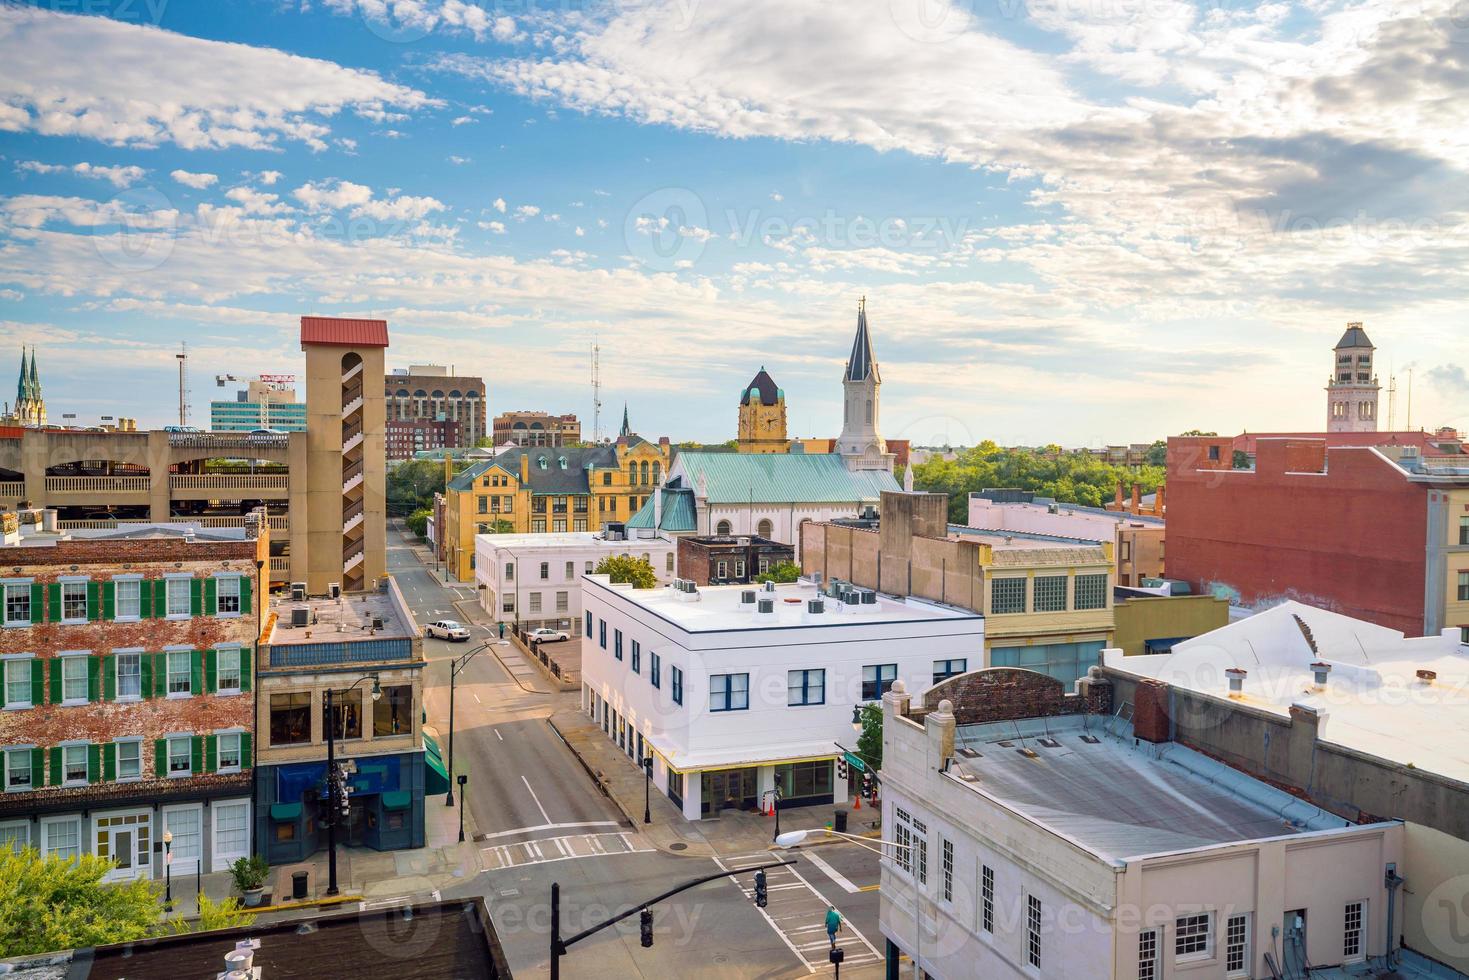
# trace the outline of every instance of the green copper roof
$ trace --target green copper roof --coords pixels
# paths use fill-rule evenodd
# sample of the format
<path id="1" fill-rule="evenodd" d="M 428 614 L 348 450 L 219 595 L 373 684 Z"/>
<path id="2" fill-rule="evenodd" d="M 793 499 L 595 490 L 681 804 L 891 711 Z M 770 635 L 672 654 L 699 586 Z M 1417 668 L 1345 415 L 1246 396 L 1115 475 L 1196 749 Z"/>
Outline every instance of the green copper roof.
<path id="1" fill-rule="evenodd" d="M 683 485 L 698 492 L 701 475 L 707 482 L 707 496 L 711 503 L 832 503 L 877 502 L 883 490 L 896 491 L 900 489 L 892 474 L 884 470 L 855 472 L 847 469 L 841 457 L 834 454 L 759 454 L 683 452 L 676 458 L 671 475 L 683 475 Z"/>
<path id="2" fill-rule="evenodd" d="M 657 491 L 663 495 L 659 530 L 675 533 L 680 532 L 692 532 L 697 530 L 695 501 L 691 490 L 678 487 L 665 487 Z M 630 528 L 653 528 L 653 500 L 651 496 L 639 510 L 625 524 Z"/>

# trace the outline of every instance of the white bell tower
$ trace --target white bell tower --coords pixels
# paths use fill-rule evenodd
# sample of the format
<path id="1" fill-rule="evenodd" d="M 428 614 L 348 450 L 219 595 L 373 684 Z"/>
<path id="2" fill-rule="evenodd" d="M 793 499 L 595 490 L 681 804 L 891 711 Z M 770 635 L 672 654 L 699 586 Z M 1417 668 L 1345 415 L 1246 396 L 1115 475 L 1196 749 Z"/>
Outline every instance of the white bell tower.
<path id="1" fill-rule="evenodd" d="M 873 355 L 865 310 L 865 296 L 859 300 L 857 331 L 843 375 L 844 401 L 843 429 L 835 447 L 849 470 L 886 470 L 891 472 L 893 468 L 893 454 L 887 452 L 886 445 L 879 432 L 881 378 L 878 365 Z"/>

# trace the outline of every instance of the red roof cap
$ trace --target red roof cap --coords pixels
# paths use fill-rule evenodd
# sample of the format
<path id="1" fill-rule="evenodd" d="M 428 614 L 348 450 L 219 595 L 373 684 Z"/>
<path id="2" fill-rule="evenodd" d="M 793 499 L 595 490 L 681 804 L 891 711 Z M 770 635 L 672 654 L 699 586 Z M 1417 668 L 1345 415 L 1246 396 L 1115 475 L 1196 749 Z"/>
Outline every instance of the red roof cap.
<path id="1" fill-rule="evenodd" d="M 389 346 L 386 320 L 302 316 L 301 321 L 301 343 L 365 347 L 385 347 Z"/>

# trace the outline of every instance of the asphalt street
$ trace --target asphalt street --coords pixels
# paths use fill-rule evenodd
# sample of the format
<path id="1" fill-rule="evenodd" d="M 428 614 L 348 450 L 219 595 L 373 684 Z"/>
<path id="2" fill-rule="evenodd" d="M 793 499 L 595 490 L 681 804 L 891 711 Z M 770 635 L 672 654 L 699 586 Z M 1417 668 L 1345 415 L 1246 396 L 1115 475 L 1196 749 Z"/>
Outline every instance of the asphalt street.
<path id="1" fill-rule="evenodd" d="M 669 855 L 652 848 L 599 791 L 546 720 L 568 694 L 551 693 L 534 673 L 512 673 L 499 658 L 522 667 L 514 648 L 491 646 L 474 655 L 455 680 L 455 771 L 468 775 L 469 809 L 485 872 L 443 896 L 484 895 L 516 976 L 545 976 L 549 962 L 550 883 L 562 885 L 563 938 L 690 879 L 769 860 L 798 859 L 796 868 L 771 875 L 770 907 L 758 910 L 752 901 L 753 877 L 747 873 L 715 881 L 655 906 L 655 946 L 641 948 L 636 915 L 573 946 L 561 965 L 564 977 L 774 978 L 831 975 L 820 919 L 831 901 L 851 923 L 840 939 L 848 957 L 844 977 L 880 976 L 876 856 L 854 845 L 830 845 L 793 852 L 764 851 L 718 859 Z M 452 603 L 473 601 L 472 589 L 443 584 L 415 555 L 400 524 L 389 530 L 389 567 L 420 625 L 446 618 L 463 619 Z M 424 639 L 426 712 L 448 756 L 449 663 L 492 639 L 488 630 L 475 626 L 467 644 Z"/>

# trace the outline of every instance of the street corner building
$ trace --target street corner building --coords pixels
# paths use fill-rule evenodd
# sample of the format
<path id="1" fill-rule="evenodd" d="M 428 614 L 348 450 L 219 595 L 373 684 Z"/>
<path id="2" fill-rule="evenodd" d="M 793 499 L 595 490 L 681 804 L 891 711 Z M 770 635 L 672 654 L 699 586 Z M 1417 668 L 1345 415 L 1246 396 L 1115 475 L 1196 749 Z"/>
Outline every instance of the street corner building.
<path id="1" fill-rule="evenodd" d="M 448 778 L 436 745 L 423 731 L 422 636 L 394 580 L 385 576 L 376 590 L 310 597 L 300 587 L 270 603 L 260 647 L 255 723 L 259 732 L 255 786 L 258 808 L 254 817 L 260 853 L 274 865 L 302 861 L 326 845 L 328 820 L 328 741 L 344 774 L 348 812 L 337 824 L 337 843 L 385 851 L 425 846 L 424 797 L 448 792 Z"/>
<path id="2" fill-rule="evenodd" d="M 252 664 L 269 531 L 259 511 L 237 529 L 202 529 L 195 525 L 136 525 L 125 531 L 58 531 L 55 511 L 0 513 L 0 592 L 4 592 L 0 647 L 4 700 L 0 726 L 4 792 L 0 794 L 0 844 L 64 858 L 89 852 L 114 861 L 111 880 L 164 877 L 164 833 L 173 835 L 168 864 L 173 875 L 218 871 L 251 852 L 251 772 L 254 760 Z"/>
<path id="3" fill-rule="evenodd" d="M 915 691 L 984 655 L 984 619 L 978 614 L 936 602 L 893 597 L 835 582 L 824 591 L 812 580 L 786 585 L 701 587 L 686 578 L 660 589 L 639 590 L 598 575 L 583 576 L 582 707 L 619 749 L 636 761 L 652 757 L 652 782 L 692 820 L 718 816 L 725 809 L 752 810 L 828 804 L 851 795 L 836 763 L 856 739 L 852 724 L 857 706 L 876 701 L 900 677 Z"/>

